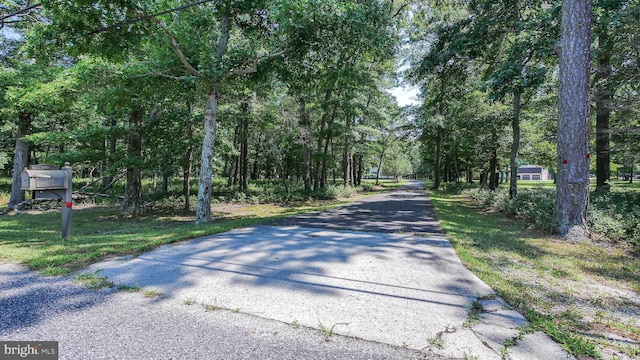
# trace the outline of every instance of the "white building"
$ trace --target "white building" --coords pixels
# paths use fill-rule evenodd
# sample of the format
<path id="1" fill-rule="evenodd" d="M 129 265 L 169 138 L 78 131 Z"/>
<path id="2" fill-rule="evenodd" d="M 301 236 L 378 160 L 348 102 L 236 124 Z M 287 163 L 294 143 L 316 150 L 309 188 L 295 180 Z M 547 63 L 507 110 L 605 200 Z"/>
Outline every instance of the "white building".
<path id="1" fill-rule="evenodd" d="M 541 166 L 535 165 L 523 165 L 518 168 L 517 179 L 520 180 L 533 180 L 537 181 L 548 180 L 552 180 L 552 177 L 548 170 Z"/>

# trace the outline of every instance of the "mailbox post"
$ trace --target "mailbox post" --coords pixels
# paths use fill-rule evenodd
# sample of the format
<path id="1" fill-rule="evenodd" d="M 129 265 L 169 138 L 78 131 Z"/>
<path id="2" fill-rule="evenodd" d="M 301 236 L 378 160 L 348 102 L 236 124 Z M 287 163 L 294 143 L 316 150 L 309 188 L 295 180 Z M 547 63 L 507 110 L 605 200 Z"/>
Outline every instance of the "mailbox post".
<path id="1" fill-rule="evenodd" d="M 73 171 L 69 163 L 67 161 L 62 169 L 66 174 L 67 187 L 64 193 L 64 205 L 62 209 L 62 237 L 65 238 L 71 235 L 72 213 L 72 183 Z"/>
<path id="2" fill-rule="evenodd" d="M 21 174 L 21 190 L 26 191 L 33 191 L 34 198 L 53 199 L 59 199 L 64 201 L 62 212 L 62 237 L 65 238 L 71 235 L 72 205 L 72 180 L 73 172 L 68 161 L 62 169 L 48 165 L 34 165 L 29 169 L 25 168 Z"/>

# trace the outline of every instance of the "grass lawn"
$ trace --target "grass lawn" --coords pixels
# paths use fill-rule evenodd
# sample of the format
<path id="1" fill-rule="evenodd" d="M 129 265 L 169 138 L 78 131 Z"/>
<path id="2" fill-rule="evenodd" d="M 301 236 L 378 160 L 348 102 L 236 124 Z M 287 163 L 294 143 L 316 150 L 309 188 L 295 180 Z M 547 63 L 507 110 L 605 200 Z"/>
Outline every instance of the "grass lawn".
<path id="1" fill-rule="evenodd" d="M 513 307 L 525 315 L 531 323 L 531 330 L 542 330 L 580 359 L 602 358 L 611 359 L 640 357 L 640 259 L 608 243 L 588 243 L 572 244 L 555 237 L 528 231 L 524 225 L 501 214 L 486 212 L 476 207 L 462 195 L 456 195 L 443 191 L 431 191 L 430 196 L 443 229 L 449 236 L 450 240 L 464 264 L 490 286 Z"/>
<path id="2" fill-rule="evenodd" d="M 374 191 L 336 200 L 310 201 L 300 201 L 280 204 L 276 203 L 261 204 L 241 203 L 219 203 L 212 205 L 212 216 L 216 219 L 212 223 L 198 226 L 194 224 L 193 213 L 169 210 L 156 210 L 148 215 L 132 217 L 123 217 L 118 215 L 119 206 L 115 204 L 107 205 L 74 205 L 72 225 L 72 236 L 64 239 L 61 236 L 61 216 L 59 210 L 41 211 L 30 211 L 0 216 L 0 260 L 21 263 L 46 275 L 58 275 L 68 273 L 110 256 L 143 253 L 161 245 L 227 231 L 234 228 L 268 222 L 281 217 L 340 205 L 380 191 L 385 191 L 401 185 L 403 183 L 384 182 L 383 186 Z"/>

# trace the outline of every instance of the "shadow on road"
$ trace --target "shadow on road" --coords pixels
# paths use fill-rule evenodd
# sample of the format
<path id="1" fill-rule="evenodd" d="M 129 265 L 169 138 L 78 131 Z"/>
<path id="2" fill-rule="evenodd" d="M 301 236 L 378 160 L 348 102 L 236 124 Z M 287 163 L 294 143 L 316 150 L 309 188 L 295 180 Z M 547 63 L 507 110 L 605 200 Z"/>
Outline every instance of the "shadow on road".
<path id="1" fill-rule="evenodd" d="M 398 232 L 420 234 L 436 234 L 442 232 L 434 213 L 433 208 L 422 186 L 422 182 L 415 181 L 402 188 L 388 193 L 378 194 L 362 201 L 336 208 L 318 212 L 309 213 L 280 220 L 274 225 L 290 226 L 294 225 L 304 227 L 338 229 L 378 232 Z"/>

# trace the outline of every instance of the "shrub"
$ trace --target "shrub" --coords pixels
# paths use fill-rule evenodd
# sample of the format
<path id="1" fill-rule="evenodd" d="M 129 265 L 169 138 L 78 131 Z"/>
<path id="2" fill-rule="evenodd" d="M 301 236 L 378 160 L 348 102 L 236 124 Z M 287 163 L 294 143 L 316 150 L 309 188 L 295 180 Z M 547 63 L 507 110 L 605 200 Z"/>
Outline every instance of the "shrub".
<path id="1" fill-rule="evenodd" d="M 312 193 L 312 197 L 323 200 L 331 200 L 336 199 L 340 196 L 340 192 L 337 187 L 333 186 L 334 185 L 329 185 L 324 188 L 325 189 L 320 189 Z"/>
<path id="2" fill-rule="evenodd" d="M 473 188 L 474 186 L 475 185 L 471 184 L 460 182 L 447 182 L 442 185 L 445 190 L 451 192 L 458 194 L 459 194 L 465 191 L 465 190 Z"/>
<path id="3" fill-rule="evenodd" d="M 640 209 L 637 204 L 640 204 L 640 194 L 637 190 L 626 188 L 611 188 L 610 191 L 595 191 L 591 193 L 590 206 L 588 217 L 589 226 L 595 231 L 602 234 L 608 238 L 615 241 L 627 242 L 637 247 L 640 247 Z"/>
<path id="4" fill-rule="evenodd" d="M 362 186 L 363 191 L 368 192 L 373 191 L 374 189 L 374 185 L 369 183 L 363 183 Z"/>
<path id="5" fill-rule="evenodd" d="M 591 230 L 614 241 L 627 243 L 640 248 L 640 206 L 640 191 L 625 188 L 619 189 L 613 188 L 609 191 L 595 191 L 591 192 L 590 205 L 587 217 L 588 224 Z M 523 219 L 529 228 L 550 233 L 555 232 L 555 226 L 553 220 L 553 210 L 555 199 L 555 189 L 536 188 L 534 189 L 519 189 L 516 199 L 509 199 L 507 189 L 499 189 L 493 192 L 479 189 L 466 189 L 462 193 L 480 205 L 491 210 L 501 212 L 513 217 Z"/>

